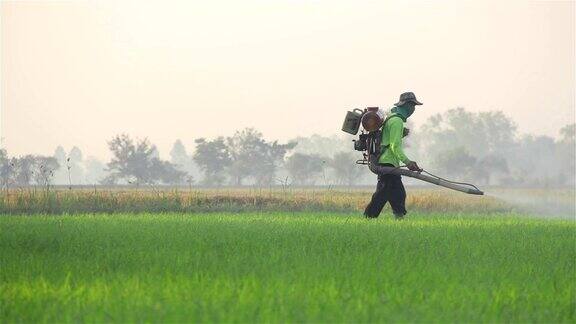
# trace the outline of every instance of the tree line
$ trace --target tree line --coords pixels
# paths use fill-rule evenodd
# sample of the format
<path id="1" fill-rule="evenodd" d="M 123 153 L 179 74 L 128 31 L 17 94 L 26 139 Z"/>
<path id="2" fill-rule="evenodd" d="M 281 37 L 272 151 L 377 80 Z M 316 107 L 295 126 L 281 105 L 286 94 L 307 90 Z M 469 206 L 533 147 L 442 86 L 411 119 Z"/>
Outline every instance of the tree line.
<path id="1" fill-rule="evenodd" d="M 67 154 L 62 147 L 58 147 L 53 156 L 28 155 L 10 158 L 5 150 L 0 150 L 0 186 L 5 187 L 58 184 L 63 185 L 98 184 L 109 185 L 176 185 L 233 186 L 254 185 L 261 186 L 284 185 L 313 186 L 373 184 L 376 178 L 365 168 L 354 163 L 362 155 L 352 149 L 352 136 L 343 135 L 298 137 L 285 143 L 265 139 L 261 133 L 252 128 L 246 128 L 226 137 L 195 139 L 192 154 L 188 152 L 181 140 L 177 140 L 172 147 L 169 160 L 161 160 L 156 146 L 146 139 L 134 139 L 125 134 L 115 136 L 107 143 L 113 158 L 106 163 L 94 158 L 84 159 L 81 150 L 74 146 Z M 576 125 L 572 123 L 559 130 L 559 138 L 530 135 L 519 136 L 515 122 L 500 111 L 473 113 L 460 107 L 429 117 L 421 127 L 412 130 L 410 136 L 406 138 L 406 154 L 425 168 L 450 179 L 473 181 L 482 185 L 574 185 Z"/>
<path id="2" fill-rule="evenodd" d="M 572 123 L 561 128 L 557 139 L 541 135 L 519 135 L 515 122 L 500 111 L 472 113 L 460 107 L 430 117 L 417 131 L 417 135 L 410 139 L 414 156 L 440 173 L 457 180 L 471 179 L 482 185 L 494 184 L 501 185 L 569 185 L 574 186 L 575 172 L 576 124 Z"/>

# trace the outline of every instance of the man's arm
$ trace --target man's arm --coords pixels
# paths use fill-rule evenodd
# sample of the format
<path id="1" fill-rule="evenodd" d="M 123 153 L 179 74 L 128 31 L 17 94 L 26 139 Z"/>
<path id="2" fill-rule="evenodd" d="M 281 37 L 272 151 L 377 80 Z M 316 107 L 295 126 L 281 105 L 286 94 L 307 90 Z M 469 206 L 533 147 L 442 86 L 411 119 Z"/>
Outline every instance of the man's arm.
<path id="1" fill-rule="evenodd" d="M 398 117 L 393 117 L 388 122 L 390 126 L 390 142 L 389 147 L 393 154 L 401 161 L 405 164 L 409 163 L 410 159 L 404 154 L 402 147 L 402 139 L 404 130 L 403 123 L 402 119 Z"/>
<path id="2" fill-rule="evenodd" d="M 393 118 L 389 120 L 390 126 L 390 148 L 393 154 L 408 167 L 409 170 L 419 172 L 424 171 L 417 164 L 415 161 L 411 161 L 404 153 L 402 147 L 402 139 L 404 131 L 403 123 L 400 118 Z"/>

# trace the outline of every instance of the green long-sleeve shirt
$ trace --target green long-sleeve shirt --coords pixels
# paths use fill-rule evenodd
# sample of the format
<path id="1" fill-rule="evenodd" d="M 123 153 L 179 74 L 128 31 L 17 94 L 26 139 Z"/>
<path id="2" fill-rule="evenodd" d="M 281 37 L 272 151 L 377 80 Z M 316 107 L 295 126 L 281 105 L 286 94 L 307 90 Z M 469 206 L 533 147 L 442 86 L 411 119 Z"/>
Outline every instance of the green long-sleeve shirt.
<path id="1" fill-rule="evenodd" d="M 384 164 L 391 164 L 397 167 L 399 166 L 401 162 L 405 164 L 411 160 L 404 154 L 402 147 L 402 140 L 403 136 L 404 122 L 402 118 L 398 116 L 394 116 L 389 118 L 382 128 L 381 153 L 379 160 L 379 163 Z"/>

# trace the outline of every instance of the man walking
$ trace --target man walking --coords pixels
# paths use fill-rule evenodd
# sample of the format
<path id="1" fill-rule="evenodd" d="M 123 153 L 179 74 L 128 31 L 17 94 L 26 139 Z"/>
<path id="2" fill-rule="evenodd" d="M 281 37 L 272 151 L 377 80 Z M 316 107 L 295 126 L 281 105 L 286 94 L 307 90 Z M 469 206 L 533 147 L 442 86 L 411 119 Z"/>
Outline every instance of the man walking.
<path id="1" fill-rule="evenodd" d="M 416 105 L 423 105 L 416 98 L 413 92 L 405 92 L 400 95 L 400 99 L 391 110 L 391 114 L 384 122 L 382 126 L 381 153 L 379 157 L 375 157 L 378 161 L 371 161 L 383 166 L 399 167 L 402 162 L 412 171 L 422 171 L 415 161 L 412 161 L 404 154 L 402 146 L 402 139 L 404 135 L 404 124 L 414 111 Z M 405 205 L 406 193 L 400 175 L 390 174 L 380 174 L 378 178 L 377 188 L 365 210 L 364 215 L 369 218 L 377 218 L 387 201 L 391 206 L 396 219 L 402 219 L 406 213 Z"/>

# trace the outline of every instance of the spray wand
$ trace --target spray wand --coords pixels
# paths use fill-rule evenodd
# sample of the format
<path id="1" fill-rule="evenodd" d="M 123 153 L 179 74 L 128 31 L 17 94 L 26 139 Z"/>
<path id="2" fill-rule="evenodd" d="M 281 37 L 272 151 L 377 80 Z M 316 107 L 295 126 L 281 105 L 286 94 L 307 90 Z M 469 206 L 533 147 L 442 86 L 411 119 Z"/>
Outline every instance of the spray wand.
<path id="1" fill-rule="evenodd" d="M 390 174 L 402 175 L 418 179 L 433 184 L 469 194 L 480 195 L 484 194 L 479 188 L 474 185 L 469 183 L 452 181 L 442 178 L 424 170 L 420 172 L 408 170 L 405 165 L 397 167 L 392 167 L 379 165 L 370 161 L 368 164 L 370 170 L 374 173 L 379 175 Z"/>

